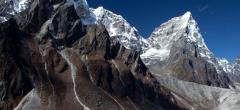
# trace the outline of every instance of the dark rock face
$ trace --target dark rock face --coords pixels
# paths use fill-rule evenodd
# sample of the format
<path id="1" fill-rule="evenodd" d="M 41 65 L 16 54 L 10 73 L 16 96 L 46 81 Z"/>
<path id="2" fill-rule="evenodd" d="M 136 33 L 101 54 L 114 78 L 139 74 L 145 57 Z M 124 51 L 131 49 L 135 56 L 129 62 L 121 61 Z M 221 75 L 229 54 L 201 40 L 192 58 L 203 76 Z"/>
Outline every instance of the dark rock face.
<path id="1" fill-rule="evenodd" d="M 43 25 L 43 23 L 47 20 L 48 20 L 51 15 L 53 8 L 51 2 L 48 0 L 33 0 L 30 7 L 26 10 L 15 16 L 16 19 L 21 29 L 21 30 L 25 30 L 26 32 L 30 34 L 36 34 L 40 27 L 39 26 Z"/>
<path id="2" fill-rule="evenodd" d="M 52 23 L 50 26 L 50 33 L 52 37 L 53 41 L 53 44 L 56 48 L 61 49 L 61 47 L 68 46 L 66 47 L 71 47 L 72 44 L 82 36 L 85 34 L 85 30 L 83 28 L 80 20 L 73 6 L 73 5 L 67 3 L 60 7 L 56 14 L 53 18 Z"/>
<path id="3" fill-rule="evenodd" d="M 160 64 L 149 66 L 150 70 L 151 70 L 155 73 L 160 73 L 170 75 L 177 78 L 178 79 L 186 81 L 193 82 L 210 86 L 220 87 L 227 88 L 230 86 L 234 87 L 234 86 L 233 82 L 229 79 L 228 75 L 225 73 L 218 74 L 215 65 L 210 63 L 205 59 L 201 57 L 200 58 L 200 53 L 198 47 L 191 43 L 187 43 L 184 39 L 178 39 L 180 40 L 176 42 L 171 49 L 170 56 L 168 60 Z"/>
<path id="4" fill-rule="evenodd" d="M 240 65 L 240 57 L 238 57 L 236 61 L 238 65 L 239 63 Z"/>
<path id="5" fill-rule="evenodd" d="M 231 79 L 239 83 L 240 81 L 240 58 L 237 58 L 235 61 L 235 62 L 232 67 L 233 67 L 233 72 L 234 73 L 230 74 Z"/>
<path id="6" fill-rule="evenodd" d="M 177 73 L 174 76 L 186 81 L 195 82 L 200 84 L 204 84 L 210 86 L 214 86 L 219 87 L 228 88 L 232 83 L 229 79 L 227 75 L 223 73 L 224 74 L 217 74 L 216 66 L 215 68 L 213 64 L 212 64 L 203 59 L 204 58 L 199 57 L 200 55 L 194 45 L 189 45 L 193 48 L 187 50 L 179 49 L 177 46 L 172 48 L 170 60 L 168 61 L 168 65 L 169 69 L 173 71 L 173 73 Z"/>
<path id="7" fill-rule="evenodd" d="M 29 73 L 32 68 L 29 63 L 29 59 L 30 53 L 28 53 L 28 51 L 25 47 L 25 43 L 24 45 L 25 39 L 23 39 L 24 33 L 19 30 L 17 25 L 14 19 L 10 19 L 9 21 L 4 23 L 0 25 L 0 54 L 1 52 L 0 59 L 0 109 L 3 110 L 9 109 L 15 106 L 16 106 L 23 96 L 27 94 L 33 87 L 33 85 L 30 80 L 30 76 L 28 76 Z"/>
<path id="8" fill-rule="evenodd" d="M 34 108 L 36 110 L 79 110 L 85 109 L 112 110 L 124 109 L 129 110 L 137 109 L 148 110 L 180 110 L 189 109 L 182 105 L 181 101 L 179 101 L 172 95 L 170 91 L 159 84 L 142 62 L 139 57 L 139 53 L 125 48 L 113 39 L 109 37 L 108 33 L 103 26 L 93 25 L 83 25 L 76 13 L 72 5 L 67 3 L 63 3 L 56 9 L 49 8 L 52 4 L 46 0 L 33 3 L 30 9 L 15 17 L 17 24 L 14 19 L 0 25 L 1 32 L 0 35 L 0 49 L 1 53 L 0 62 L 0 95 L 1 99 L 0 110 L 11 110 L 14 108 L 17 110 L 29 110 Z"/>

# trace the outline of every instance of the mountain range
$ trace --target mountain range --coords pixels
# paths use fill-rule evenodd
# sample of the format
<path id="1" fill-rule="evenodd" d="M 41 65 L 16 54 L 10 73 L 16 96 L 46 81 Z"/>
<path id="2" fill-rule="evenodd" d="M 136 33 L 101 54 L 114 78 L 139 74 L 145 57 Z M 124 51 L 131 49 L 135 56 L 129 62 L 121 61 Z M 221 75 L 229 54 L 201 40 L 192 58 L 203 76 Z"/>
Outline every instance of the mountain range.
<path id="1" fill-rule="evenodd" d="M 0 110 L 67 110 L 71 109 L 76 110 L 157 110 L 240 110 L 240 94 L 240 60 L 238 59 L 232 64 L 225 59 L 217 58 L 208 48 L 204 41 L 197 23 L 191 13 L 187 12 L 181 16 L 173 18 L 157 27 L 148 38 L 142 37 L 136 28 L 132 26 L 120 15 L 118 15 L 102 7 L 95 8 L 90 8 L 86 0 L 4 0 L 0 5 L 2 10 L 0 14 L 0 87 Z"/>

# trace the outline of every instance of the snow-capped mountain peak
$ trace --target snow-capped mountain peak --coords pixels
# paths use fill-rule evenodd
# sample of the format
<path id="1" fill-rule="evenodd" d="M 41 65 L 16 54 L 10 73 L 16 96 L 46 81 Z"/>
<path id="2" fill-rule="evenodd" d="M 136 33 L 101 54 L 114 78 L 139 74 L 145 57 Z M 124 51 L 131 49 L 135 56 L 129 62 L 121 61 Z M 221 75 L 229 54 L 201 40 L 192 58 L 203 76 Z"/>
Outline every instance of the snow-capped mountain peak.
<path id="1" fill-rule="evenodd" d="M 142 38 L 139 34 L 136 28 L 132 26 L 120 15 L 118 15 L 108 10 L 103 8 L 104 7 L 99 7 L 95 9 L 93 9 L 93 13 L 95 14 L 97 21 L 99 24 L 103 24 L 106 28 L 110 35 L 110 36 L 115 38 L 123 45 L 127 48 L 130 48 L 140 50 L 141 47 L 140 47 L 142 39 Z"/>
<path id="2" fill-rule="evenodd" d="M 189 48 L 184 46 L 188 46 L 194 45 L 197 50 L 199 50 L 199 53 L 201 57 L 205 57 L 209 59 L 211 58 L 212 54 L 207 47 L 201 34 L 199 30 L 198 26 L 196 22 L 193 18 L 191 12 L 187 11 L 189 12 L 187 12 L 181 16 L 177 17 L 175 17 L 164 23 L 154 30 L 150 37 L 147 40 L 151 46 L 145 53 L 140 56 L 144 59 L 147 58 L 162 59 L 159 61 L 163 61 L 167 59 L 170 53 L 171 48 L 178 42 L 179 42 L 182 48 Z M 147 64 L 151 64 L 153 63 L 148 62 L 152 60 L 147 60 Z M 152 51 L 155 50 L 154 52 Z"/>
<path id="3" fill-rule="evenodd" d="M 179 17 L 174 18 L 176 19 L 177 22 L 178 20 L 181 25 L 180 28 L 186 28 L 188 25 L 190 20 L 193 19 L 192 16 L 191 12 L 187 11 L 185 14 Z"/>
<path id="4" fill-rule="evenodd" d="M 164 23 L 154 30 L 149 39 L 151 41 L 153 41 L 153 45 L 158 45 L 162 48 L 165 48 L 172 45 L 173 42 L 183 37 L 185 37 L 188 42 L 196 42 L 199 47 L 203 47 L 207 49 L 206 44 L 205 44 L 201 34 L 200 34 L 198 26 L 196 22 L 192 17 L 192 16 L 191 12 L 187 12 L 183 15 L 178 17 L 173 18 L 165 23 Z M 156 41 L 158 42 L 154 42 L 154 40 Z"/>
<path id="5" fill-rule="evenodd" d="M 183 16 L 183 17 L 188 18 L 192 17 L 192 15 L 190 11 L 187 11 Z"/>

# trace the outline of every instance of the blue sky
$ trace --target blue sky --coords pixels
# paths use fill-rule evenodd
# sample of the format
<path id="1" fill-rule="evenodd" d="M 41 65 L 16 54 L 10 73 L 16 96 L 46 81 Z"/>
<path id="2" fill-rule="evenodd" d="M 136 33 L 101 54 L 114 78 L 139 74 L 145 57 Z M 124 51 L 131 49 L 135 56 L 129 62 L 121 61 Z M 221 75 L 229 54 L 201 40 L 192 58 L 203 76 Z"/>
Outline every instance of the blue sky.
<path id="1" fill-rule="evenodd" d="M 88 0 L 90 7 L 96 7 L 101 6 L 123 16 L 130 24 L 138 29 L 142 36 L 148 37 L 154 29 L 164 22 L 165 22 L 173 17 L 182 15 L 187 11 L 191 11 L 193 17 L 198 23 L 201 32 L 209 49 L 218 57 L 225 58 L 232 62 L 236 57 L 236 56 L 240 55 L 240 0 Z"/>

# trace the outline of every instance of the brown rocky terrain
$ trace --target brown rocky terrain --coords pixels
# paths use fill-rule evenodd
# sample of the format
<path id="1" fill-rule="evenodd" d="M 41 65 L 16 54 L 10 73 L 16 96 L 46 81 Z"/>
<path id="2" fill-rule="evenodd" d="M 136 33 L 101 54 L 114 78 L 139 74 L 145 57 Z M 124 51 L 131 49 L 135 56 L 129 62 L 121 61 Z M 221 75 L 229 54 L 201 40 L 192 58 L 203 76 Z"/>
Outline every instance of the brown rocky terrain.
<path id="1" fill-rule="evenodd" d="M 96 9 L 90 9 L 85 0 L 29 0 L 29 6 L 23 11 L 18 12 L 15 16 L 11 16 L 0 15 L 10 19 L 1 20 L 0 27 L 0 110 L 239 110 L 240 97 L 239 87 L 227 75 L 215 65 L 216 61 L 205 45 L 198 31 L 196 23 L 191 17 L 190 11 L 186 13 L 180 23 L 175 17 L 171 23 L 157 29 L 151 42 L 146 41 L 139 36 L 136 29 L 132 27 L 119 15 L 117 15 L 101 7 Z M 169 45 L 169 54 L 167 57 L 159 49 L 165 45 Z M 147 53 L 147 57 L 139 56 L 144 53 L 144 48 L 149 50 L 154 49 L 159 53 Z M 199 37 L 196 43 L 192 38 L 189 42 L 189 37 Z M 169 38 L 178 38 L 171 43 Z M 182 26 L 183 21 L 188 22 L 186 26 Z M 234 68 L 240 68 L 239 64 L 235 64 Z M 141 44 L 139 40 L 144 40 L 145 44 Z M 167 36 L 161 37 L 165 31 Z M 150 44 L 154 44 L 151 48 L 147 48 Z M 172 24 L 177 24 L 176 30 Z M 238 79 L 235 74 L 231 77 Z M 237 74 L 240 69 L 235 69 Z"/>
<path id="2" fill-rule="evenodd" d="M 119 109 L 128 110 L 139 109 L 154 110 L 158 109 L 169 110 L 177 110 L 186 109 L 171 93 L 168 89 L 160 85 L 139 58 L 139 53 L 133 50 L 126 49 L 115 40 L 110 38 L 107 31 L 103 26 L 95 25 L 86 25 L 82 24 L 81 19 L 77 15 L 72 5 L 63 1 L 57 8 L 53 8 L 54 3 L 47 0 L 40 0 L 42 1 L 32 3 L 31 7 L 14 18 L 0 25 L 1 32 L 0 34 L 1 60 L 0 70 L 1 86 L 0 95 L 1 99 L 0 110 L 11 110 L 15 107 L 15 110 L 67 110 L 71 109 L 78 110 L 84 109 L 85 110 L 93 109 L 100 110 L 115 110 Z"/>
<path id="3" fill-rule="evenodd" d="M 180 43 L 178 46 L 177 42 L 171 49 L 170 56 L 167 61 L 161 64 L 159 64 L 148 66 L 152 72 L 156 73 L 160 73 L 166 75 L 170 75 L 184 81 L 192 82 L 205 85 L 219 87 L 225 88 L 234 87 L 234 85 L 226 73 L 222 72 L 221 74 L 218 74 L 217 69 L 212 63 L 210 63 L 203 58 L 201 58 L 199 53 L 198 51 L 193 44 L 185 44 L 186 47 L 188 47 L 187 49 L 183 47 L 182 48 Z"/>

